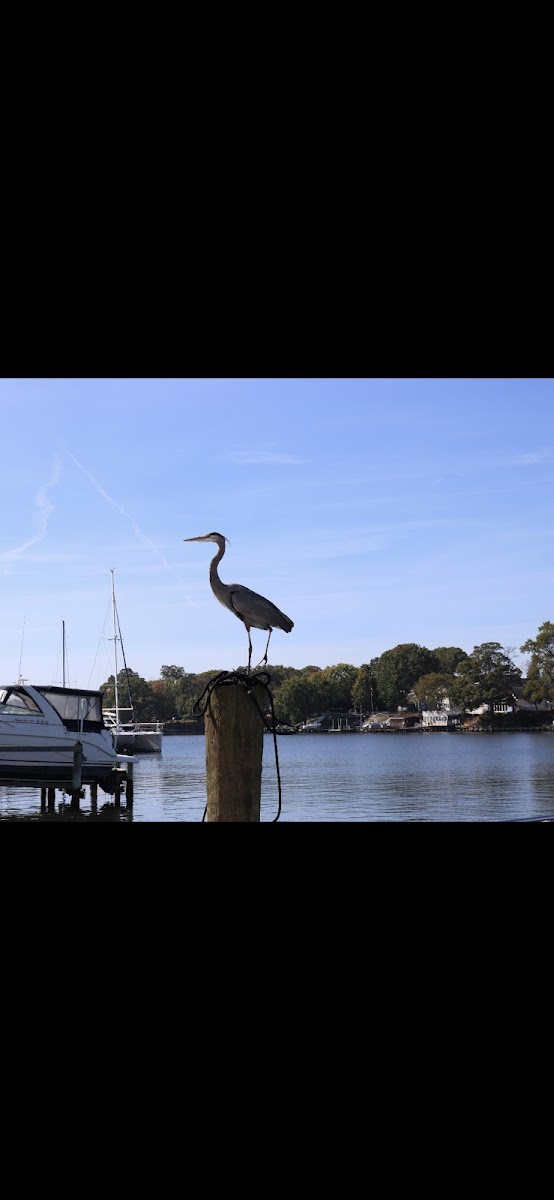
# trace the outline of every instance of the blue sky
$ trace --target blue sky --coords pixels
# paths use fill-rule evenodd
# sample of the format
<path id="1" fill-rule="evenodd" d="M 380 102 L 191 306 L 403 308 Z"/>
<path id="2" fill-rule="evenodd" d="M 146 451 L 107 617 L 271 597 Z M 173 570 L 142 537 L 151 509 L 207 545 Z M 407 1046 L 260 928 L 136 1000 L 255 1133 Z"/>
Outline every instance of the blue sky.
<path id="1" fill-rule="evenodd" d="M 2 682 L 22 676 L 38 683 L 61 681 L 61 622 L 65 621 L 70 681 L 97 688 L 114 669 L 109 592 L 113 567 L 127 665 L 149 680 L 159 677 L 162 664 L 182 665 L 186 671 L 232 669 L 246 662 L 247 640 L 243 626 L 213 598 L 207 577 L 212 544 L 184 544 L 183 538 L 218 530 L 230 540 L 219 571 L 223 581 L 243 583 L 275 602 L 295 623 L 290 635 L 276 629 L 270 643 L 270 661 L 296 667 L 350 662 L 357 666 L 402 642 L 464 647 L 491 640 L 518 647 L 546 620 L 554 620 L 554 381 L 550 379 L 8 379 L 0 380 L 3 498 L 0 520 L 0 568 L 3 596 L 0 648 Z M 253 630 L 254 663 L 262 657 L 266 634 Z"/>

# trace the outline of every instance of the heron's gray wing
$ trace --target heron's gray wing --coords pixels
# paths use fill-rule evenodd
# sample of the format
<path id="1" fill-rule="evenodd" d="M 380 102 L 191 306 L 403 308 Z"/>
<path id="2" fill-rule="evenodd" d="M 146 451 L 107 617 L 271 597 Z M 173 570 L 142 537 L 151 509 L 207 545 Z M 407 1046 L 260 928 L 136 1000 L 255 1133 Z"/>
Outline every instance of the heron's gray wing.
<path id="1" fill-rule="evenodd" d="M 229 596 L 233 608 L 237 615 L 247 624 L 259 629 L 280 628 L 289 631 L 293 625 L 292 621 L 270 601 L 241 584 L 230 584 L 229 589 Z"/>

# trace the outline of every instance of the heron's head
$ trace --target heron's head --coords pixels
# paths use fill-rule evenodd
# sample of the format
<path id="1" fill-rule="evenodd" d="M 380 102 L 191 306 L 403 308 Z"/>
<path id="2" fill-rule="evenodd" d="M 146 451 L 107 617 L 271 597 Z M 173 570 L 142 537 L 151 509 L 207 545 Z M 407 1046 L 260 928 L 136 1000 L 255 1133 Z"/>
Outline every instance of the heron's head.
<path id="1" fill-rule="evenodd" d="M 196 541 L 199 542 L 215 542 L 220 548 L 225 546 L 225 544 L 228 540 L 224 536 L 216 532 L 212 532 L 207 534 L 189 538 L 183 539 L 183 541 L 188 542 Z"/>

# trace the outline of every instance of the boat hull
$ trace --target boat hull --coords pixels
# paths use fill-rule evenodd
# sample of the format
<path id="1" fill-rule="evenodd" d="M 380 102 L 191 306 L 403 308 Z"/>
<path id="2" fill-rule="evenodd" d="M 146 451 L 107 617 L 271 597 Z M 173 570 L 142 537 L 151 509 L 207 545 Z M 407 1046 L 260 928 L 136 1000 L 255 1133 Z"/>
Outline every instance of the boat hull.
<path id="1" fill-rule="evenodd" d="M 142 732 L 131 731 L 114 734 L 114 740 L 118 753 L 124 753 L 132 755 L 142 753 L 161 753 L 162 749 L 162 733 L 154 732 Z"/>

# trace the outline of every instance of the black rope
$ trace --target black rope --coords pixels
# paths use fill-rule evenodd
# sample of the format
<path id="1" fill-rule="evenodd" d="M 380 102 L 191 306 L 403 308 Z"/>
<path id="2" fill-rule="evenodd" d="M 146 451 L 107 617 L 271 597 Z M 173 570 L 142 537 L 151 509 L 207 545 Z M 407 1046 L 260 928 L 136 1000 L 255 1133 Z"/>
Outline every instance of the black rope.
<path id="1" fill-rule="evenodd" d="M 281 779 L 280 775 L 276 735 L 296 733 L 296 728 L 290 727 L 289 723 L 278 719 L 275 715 L 273 696 L 269 687 L 271 677 L 267 671 L 251 674 L 247 674 L 236 671 L 230 672 L 224 671 L 215 676 L 209 681 L 201 694 L 194 703 L 192 711 L 193 715 L 203 715 L 210 706 L 211 695 L 216 687 L 225 686 L 239 686 L 244 688 L 260 714 L 266 729 L 273 734 L 278 790 L 278 810 L 273 822 L 278 821 L 281 811 Z M 270 725 L 252 690 L 252 684 L 263 686 L 268 698 L 271 712 L 271 723 Z M 206 817 L 207 809 L 207 805 L 202 818 L 203 822 Z M 205 695 L 207 700 L 202 705 Z"/>

